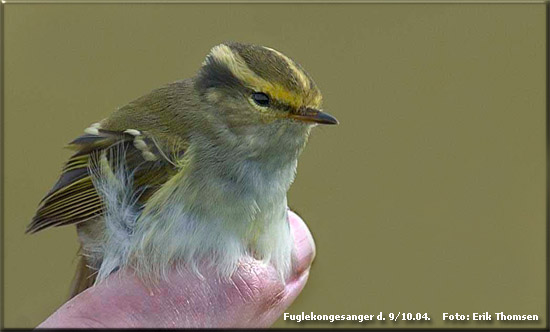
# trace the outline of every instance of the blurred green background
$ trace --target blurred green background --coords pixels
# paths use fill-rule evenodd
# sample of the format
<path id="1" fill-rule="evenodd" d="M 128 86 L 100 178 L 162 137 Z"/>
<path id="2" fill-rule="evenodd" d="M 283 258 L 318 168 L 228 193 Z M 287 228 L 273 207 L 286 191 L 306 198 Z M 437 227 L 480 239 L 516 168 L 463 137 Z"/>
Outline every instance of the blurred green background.
<path id="1" fill-rule="evenodd" d="M 431 323 L 295 323 L 278 320 L 276 327 L 544 327 L 547 318 L 545 308 L 546 287 L 545 44 L 545 4 L 14 4 L 4 6 L 4 98 L 4 327 L 35 327 L 65 301 L 76 261 L 77 240 L 74 227 L 51 229 L 32 236 L 23 233 L 41 198 L 55 182 L 62 165 L 71 153 L 61 147 L 114 109 L 163 84 L 194 75 L 210 48 L 227 39 L 271 46 L 296 59 L 312 75 L 324 93 L 325 109 L 340 120 L 341 126 L 315 129 L 298 167 L 298 176 L 289 194 L 289 202 L 306 220 L 315 238 L 318 251 L 307 286 L 288 313 L 363 314 L 396 312 L 427 313 L 432 317 Z M 470 314 L 484 311 L 539 315 L 540 321 L 532 323 L 469 322 L 461 323 L 442 322 L 442 312 Z"/>

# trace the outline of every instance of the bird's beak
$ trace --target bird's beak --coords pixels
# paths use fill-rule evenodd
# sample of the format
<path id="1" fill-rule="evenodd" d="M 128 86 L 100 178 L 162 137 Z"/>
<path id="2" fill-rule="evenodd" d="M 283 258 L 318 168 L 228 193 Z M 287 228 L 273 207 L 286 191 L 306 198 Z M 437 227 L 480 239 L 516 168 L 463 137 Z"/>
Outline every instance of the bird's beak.
<path id="1" fill-rule="evenodd" d="M 329 124 L 331 125 L 339 123 L 337 119 L 329 114 L 316 109 L 310 108 L 302 108 L 294 113 L 290 113 L 290 118 L 306 122 L 312 122 L 322 124 Z"/>

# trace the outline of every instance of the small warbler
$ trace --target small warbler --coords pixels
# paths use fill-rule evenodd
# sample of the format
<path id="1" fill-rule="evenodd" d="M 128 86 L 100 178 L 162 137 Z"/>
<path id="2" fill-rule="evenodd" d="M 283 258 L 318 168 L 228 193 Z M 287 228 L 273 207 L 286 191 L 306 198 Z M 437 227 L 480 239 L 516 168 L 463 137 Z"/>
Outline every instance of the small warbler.
<path id="1" fill-rule="evenodd" d="M 145 95 L 118 109 L 108 117 L 86 129 L 84 134 L 70 143 L 69 147 L 76 151 L 63 168 L 60 178 L 42 201 L 26 232 L 33 233 L 52 226 L 75 224 L 81 245 L 81 257 L 70 295 L 75 295 L 122 267 L 129 266 L 144 278 L 162 277 L 169 267 L 188 267 L 200 273 L 199 262 L 213 267 L 220 277 L 230 277 L 237 267 L 240 258 L 247 255 L 274 265 L 283 281 L 289 275 L 292 263 L 292 240 L 287 219 L 287 192 L 295 176 L 298 158 L 306 143 L 311 128 L 318 124 L 338 124 L 337 119 L 320 110 L 322 97 L 315 83 L 299 64 L 274 49 L 250 44 L 227 42 L 212 48 L 195 77 L 168 84 Z"/>

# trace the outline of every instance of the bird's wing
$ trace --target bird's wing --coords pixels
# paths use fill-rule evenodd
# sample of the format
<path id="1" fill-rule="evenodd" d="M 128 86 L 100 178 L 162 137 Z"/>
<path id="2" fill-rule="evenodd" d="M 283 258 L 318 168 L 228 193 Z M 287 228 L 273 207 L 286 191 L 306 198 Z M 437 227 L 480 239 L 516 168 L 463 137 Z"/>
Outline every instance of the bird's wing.
<path id="1" fill-rule="evenodd" d="M 100 156 L 104 151 L 107 159 L 112 159 L 124 152 L 125 167 L 133 177 L 134 192 L 140 194 L 138 202 L 143 203 L 165 182 L 177 172 L 177 161 L 183 154 L 185 149 L 180 145 L 136 130 L 114 131 L 92 128 L 91 132 L 81 136 L 70 143 L 68 147 L 77 151 L 66 164 L 58 181 L 41 202 L 35 216 L 27 228 L 27 232 L 34 233 L 48 227 L 79 223 L 99 217 L 104 214 L 104 204 L 100 195 L 94 186 L 91 174 L 92 170 L 90 166 L 97 163 Z M 116 166 L 115 161 L 110 162 Z"/>

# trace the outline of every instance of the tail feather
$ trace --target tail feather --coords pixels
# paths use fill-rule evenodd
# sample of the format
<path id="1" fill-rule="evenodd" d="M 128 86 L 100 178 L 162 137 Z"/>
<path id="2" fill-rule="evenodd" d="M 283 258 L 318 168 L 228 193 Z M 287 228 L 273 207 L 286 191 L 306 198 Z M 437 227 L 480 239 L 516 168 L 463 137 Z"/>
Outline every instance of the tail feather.
<path id="1" fill-rule="evenodd" d="M 72 281 L 70 291 L 70 295 L 69 299 L 74 297 L 85 290 L 93 285 L 96 279 L 97 271 L 89 267 L 87 260 L 85 256 L 80 256 L 76 271 Z"/>

